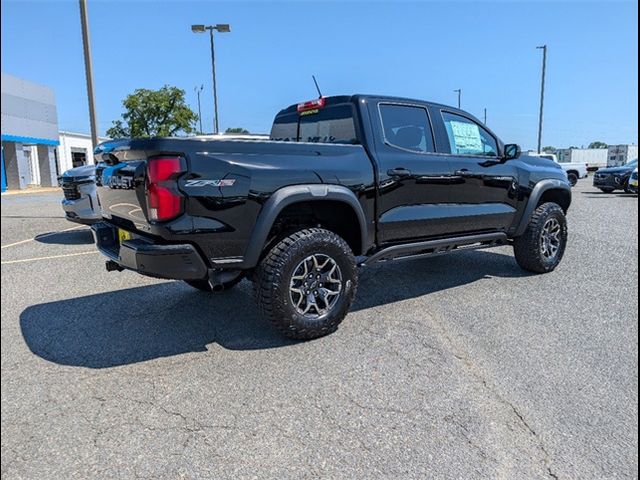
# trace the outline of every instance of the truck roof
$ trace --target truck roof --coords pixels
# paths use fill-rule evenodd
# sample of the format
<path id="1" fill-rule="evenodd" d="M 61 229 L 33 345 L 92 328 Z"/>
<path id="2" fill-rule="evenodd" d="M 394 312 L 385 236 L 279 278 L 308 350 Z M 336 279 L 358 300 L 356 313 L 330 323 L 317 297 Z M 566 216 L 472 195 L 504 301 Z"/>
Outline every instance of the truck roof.
<path id="1" fill-rule="evenodd" d="M 452 106 L 424 100 L 405 97 L 401 97 L 385 95 L 363 94 L 354 94 L 352 95 L 340 95 L 324 97 L 327 105 L 332 105 L 343 103 L 355 103 L 361 100 L 375 99 L 385 101 L 411 103 L 428 105 L 440 108 L 446 108 L 453 111 L 462 111 L 457 108 Z M 298 104 L 293 104 L 279 112 L 278 115 L 297 112 Z"/>

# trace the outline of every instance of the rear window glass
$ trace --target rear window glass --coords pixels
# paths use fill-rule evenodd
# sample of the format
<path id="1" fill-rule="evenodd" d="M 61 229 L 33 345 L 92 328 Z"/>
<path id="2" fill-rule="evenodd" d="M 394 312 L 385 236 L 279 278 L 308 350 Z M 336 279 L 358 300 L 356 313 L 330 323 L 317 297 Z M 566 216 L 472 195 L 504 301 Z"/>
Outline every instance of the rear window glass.
<path id="1" fill-rule="evenodd" d="M 357 137 L 352 109 L 351 105 L 336 105 L 301 113 L 292 113 L 276 116 L 269 139 L 279 141 L 349 144 L 359 144 Z"/>

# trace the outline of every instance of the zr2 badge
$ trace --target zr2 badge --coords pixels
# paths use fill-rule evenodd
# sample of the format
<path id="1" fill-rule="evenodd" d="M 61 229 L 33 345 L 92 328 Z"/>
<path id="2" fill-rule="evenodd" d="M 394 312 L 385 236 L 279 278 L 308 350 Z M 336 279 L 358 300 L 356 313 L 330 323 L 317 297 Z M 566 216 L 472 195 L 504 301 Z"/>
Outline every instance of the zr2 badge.
<path id="1" fill-rule="evenodd" d="M 204 187 L 208 186 L 215 187 L 229 187 L 235 184 L 236 179 L 217 179 L 213 180 L 197 179 L 192 180 L 187 180 L 185 183 L 185 187 Z"/>

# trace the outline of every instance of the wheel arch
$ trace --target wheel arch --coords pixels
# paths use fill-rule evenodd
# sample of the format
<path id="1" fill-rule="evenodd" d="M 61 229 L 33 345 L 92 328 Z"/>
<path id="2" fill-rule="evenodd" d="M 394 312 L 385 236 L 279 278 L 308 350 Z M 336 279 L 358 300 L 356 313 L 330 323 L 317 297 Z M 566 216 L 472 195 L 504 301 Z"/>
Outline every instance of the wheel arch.
<path id="1" fill-rule="evenodd" d="M 302 205 L 319 205 L 323 203 L 328 204 L 338 205 L 346 209 L 345 212 L 351 212 L 355 223 L 351 228 L 356 230 L 344 238 L 352 249 L 355 255 L 360 255 L 367 251 L 367 222 L 363 209 L 354 193 L 346 187 L 337 185 L 330 185 L 318 184 L 316 185 L 297 185 L 284 187 L 276 191 L 266 202 L 262 208 L 250 237 L 244 257 L 243 265 L 246 269 L 255 267 L 259 261 L 272 229 L 279 216 L 288 209 Z M 336 232 L 345 236 L 344 232 Z"/>
<path id="2" fill-rule="evenodd" d="M 549 202 L 557 203 L 563 210 L 566 214 L 571 204 L 572 195 L 570 185 L 564 181 L 553 179 L 549 179 L 538 182 L 531 193 L 524 212 L 514 236 L 517 237 L 522 235 L 525 231 L 529 223 L 534 212 L 541 204 Z"/>

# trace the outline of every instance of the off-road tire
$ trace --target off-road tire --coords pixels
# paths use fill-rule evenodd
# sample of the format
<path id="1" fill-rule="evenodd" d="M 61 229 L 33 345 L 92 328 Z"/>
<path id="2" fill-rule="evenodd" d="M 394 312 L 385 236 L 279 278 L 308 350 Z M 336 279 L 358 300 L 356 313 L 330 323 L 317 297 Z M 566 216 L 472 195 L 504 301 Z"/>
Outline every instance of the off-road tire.
<path id="1" fill-rule="evenodd" d="M 244 277 L 243 273 L 238 275 L 239 276 L 232 280 L 224 282 L 219 286 L 222 288 L 213 289 L 207 280 L 184 280 L 184 284 L 185 283 L 194 288 L 207 293 L 222 293 L 226 291 L 231 289 L 239 283 L 241 282 Z"/>
<path id="2" fill-rule="evenodd" d="M 294 233 L 279 241 L 264 257 L 255 271 L 254 291 L 256 302 L 263 317 L 282 333 L 291 339 L 308 340 L 329 334 L 335 331 L 348 313 L 357 289 L 357 268 L 354 255 L 348 244 L 337 234 L 321 228 L 309 228 Z M 342 284 L 340 293 L 332 308 L 325 315 L 314 318 L 301 314 L 293 303 L 290 288 L 295 269 L 307 258 L 313 255 L 329 256 L 338 266 L 341 274 Z"/>
<path id="3" fill-rule="evenodd" d="M 524 234 L 514 239 L 514 250 L 516 260 L 520 267 L 528 271 L 536 273 L 548 273 L 554 270 L 563 258 L 566 249 L 568 237 L 567 221 L 563 210 L 558 204 L 552 203 L 544 203 L 535 210 L 532 216 L 529 224 Z M 541 250 L 541 242 L 544 227 L 550 219 L 556 219 L 559 224 L 561 229 L 560 236 L 560 245 L 556 255 L 551 259 L 545 257 Z"/>

